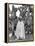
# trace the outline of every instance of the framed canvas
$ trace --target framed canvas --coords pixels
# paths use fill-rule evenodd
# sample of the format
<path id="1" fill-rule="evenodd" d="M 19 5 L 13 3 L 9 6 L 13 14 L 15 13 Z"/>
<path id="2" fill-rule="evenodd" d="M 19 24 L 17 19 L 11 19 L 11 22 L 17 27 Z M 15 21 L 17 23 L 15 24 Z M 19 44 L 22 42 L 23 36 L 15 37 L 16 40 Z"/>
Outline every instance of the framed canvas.
<path id="1" fill-rule="evenodd" d="M 17 42 L 22 42 L 33 41 L 34 39 L 34 5 L 32 4 L 22 4 L 18 3 L 20 4 L 16 3 L 5 3 L 5 41 L 6 43 Z"/>

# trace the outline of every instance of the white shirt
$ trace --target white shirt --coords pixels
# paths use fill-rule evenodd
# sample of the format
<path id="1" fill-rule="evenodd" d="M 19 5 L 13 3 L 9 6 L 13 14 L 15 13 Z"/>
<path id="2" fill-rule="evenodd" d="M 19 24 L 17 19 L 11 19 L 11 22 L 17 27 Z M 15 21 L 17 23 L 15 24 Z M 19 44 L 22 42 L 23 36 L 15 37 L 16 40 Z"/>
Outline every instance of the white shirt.
<path id="1" fill-rule="evenodd" d="M 16 28 L 15 34 L 18 39 L 19 37 L 23 39 L 25 39 L 25 32 L 24 25 L 23 21 L 19 22 L 21 21 L 18 21 Z"/>

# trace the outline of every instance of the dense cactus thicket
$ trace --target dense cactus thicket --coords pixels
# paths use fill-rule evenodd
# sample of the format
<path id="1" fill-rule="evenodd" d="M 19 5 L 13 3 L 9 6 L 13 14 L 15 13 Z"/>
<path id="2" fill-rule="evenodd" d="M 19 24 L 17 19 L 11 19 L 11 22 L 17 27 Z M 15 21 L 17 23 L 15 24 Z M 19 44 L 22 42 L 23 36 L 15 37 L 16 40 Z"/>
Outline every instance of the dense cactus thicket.
<path id="1" fill-rule="evenodd" d="M 33 34 L 33 6 L 31 5 L 23 5 L 19 6 L 21 5 L 17 6 L 19 5 L 15 6 L 17 5 L 12 5 L 10 9 L 10 6 L 8 6 L 8 10 L 9 8 L 8 13 L 8 29 L 11 34 L 12 32 L 12 37 L 14 37 L 14 40 L 16 38 L 15 33 L 18 21 L 23 21 L 24 23 L 24 27 L 23 27 L 25 31 L 25 40 L 26 38 L 29 39 L 29 38 L 26 37 L 26 35 L 29 37 Z M 29 36 L 27 35 L 31 35 Z M 19 39 L 21 39 L 20 37 Z M 12 10 L 11 11 L 11 9 L 12 9 Z M 17 14 L 17 12 L 18 12 L 18 13 Z M 20 29 L 20 26 L 19 27 Z M 11 37 L 11 39 L 12 39 L 12 38 Z"/>

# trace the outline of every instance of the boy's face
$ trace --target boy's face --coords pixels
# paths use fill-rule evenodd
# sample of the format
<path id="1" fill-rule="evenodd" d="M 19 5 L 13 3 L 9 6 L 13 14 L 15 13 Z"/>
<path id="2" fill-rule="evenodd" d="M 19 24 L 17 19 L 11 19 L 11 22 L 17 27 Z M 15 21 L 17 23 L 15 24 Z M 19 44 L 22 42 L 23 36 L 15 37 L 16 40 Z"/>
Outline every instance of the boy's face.
<path id="1" fill-rule="evenodd" d="M 20 15 L 19 20 L 22 21 L 22 16 L 21 17 Z"/>

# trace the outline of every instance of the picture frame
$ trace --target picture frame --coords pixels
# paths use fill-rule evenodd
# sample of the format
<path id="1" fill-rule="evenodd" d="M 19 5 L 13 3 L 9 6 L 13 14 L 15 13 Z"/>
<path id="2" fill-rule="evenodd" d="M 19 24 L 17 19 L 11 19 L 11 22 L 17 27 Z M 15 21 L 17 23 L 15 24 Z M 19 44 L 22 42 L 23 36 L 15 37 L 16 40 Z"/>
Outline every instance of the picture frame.
<path id="1" fill-rule="evenodd" d="M 16 3 L 5 3 L 5 43 L 20 42 L 23 42 L 34 41 L 34 5 L 32 4 L 22 4 L 18 3 L 20 4 Z"/>

